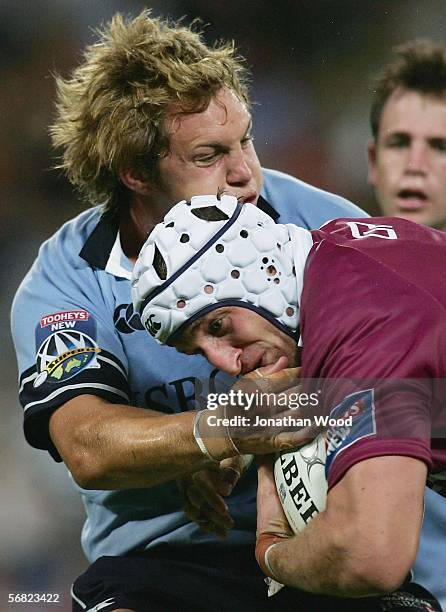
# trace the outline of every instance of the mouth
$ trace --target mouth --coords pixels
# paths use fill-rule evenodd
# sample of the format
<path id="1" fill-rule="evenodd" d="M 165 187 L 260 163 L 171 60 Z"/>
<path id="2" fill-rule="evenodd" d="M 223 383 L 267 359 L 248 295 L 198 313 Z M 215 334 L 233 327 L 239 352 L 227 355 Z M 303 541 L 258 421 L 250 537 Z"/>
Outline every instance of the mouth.
<path id="1" fill-rule="evenodd" d="M 257 193 L 254 192 L 245 196 L 238 197 L 238 201 L 244 204 L 256 204 L 256 203 L 258 197 Z"/>
<path id="2" fill-rule="evenodd" d="M 397 194 L 398 206 L 399 210 L 404 211 L 415 211 L 419 210 L 424 209 L 428 200 L 428 196 L 423 190 L 415 189 L 406 189 L 408 188 L 400 190 Z"/>

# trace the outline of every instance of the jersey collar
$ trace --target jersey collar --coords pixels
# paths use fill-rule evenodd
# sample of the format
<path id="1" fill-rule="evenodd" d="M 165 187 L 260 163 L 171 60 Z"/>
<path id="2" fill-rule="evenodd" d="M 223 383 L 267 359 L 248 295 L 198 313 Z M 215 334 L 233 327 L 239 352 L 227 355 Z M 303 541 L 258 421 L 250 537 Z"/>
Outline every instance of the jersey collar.
<path id="1" fill-rule="evenodd" d="M 105 213 L 100 219 L 95 228 L 87 239 L 79 255 L 92 266 L 103 270 L 115 276 L 130 279 L 131 277 L 131 265 L 128 259 L 122 251 L 119 232 L 119 219 L 118 215 Z M 276 222 L 281 215 L 260 195 L 257 204 L 260 210 L 267 214 Z"/>

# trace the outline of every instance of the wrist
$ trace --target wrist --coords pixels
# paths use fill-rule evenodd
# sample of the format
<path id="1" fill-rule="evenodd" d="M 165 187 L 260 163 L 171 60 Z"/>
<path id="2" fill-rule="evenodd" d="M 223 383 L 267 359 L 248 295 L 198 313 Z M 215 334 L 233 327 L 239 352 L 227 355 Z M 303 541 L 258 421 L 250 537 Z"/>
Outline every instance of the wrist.
<path id="1" fill-rule="evenodd" d="M 277 576 L 272 565 L 271 552 L 280 542 L 289 537 L 290 536 L 284 534 L 264 533 L 257 537 L 255 552 L 255 556 L 258 563 L 264 574 L 269 577 L 280 582 L 280 580 Z"/>
<path id="2" fill-rule="evenodd" d="M 270 556 L 271 551 L 278 545 L 279 541 L 274 541 L 266 550 L 263 559 L 264 565 L 268 572 L 267 575 L 268 576 L 278 581 L 277 575 L 271 565 L 271 561 Z"/>
<path id="3" fill-rule="evenodd" d="M 196 413 L 193 426 L 193 434 L 196 442 L 201 451 L 210 461 L 217 462 L 227 458 L 237 456 L 241 454 L 231 437 L 228 428 L 225 424 L 225 419 L 220 417 L 212 411 L 206 410 L 201 410 Z"/>

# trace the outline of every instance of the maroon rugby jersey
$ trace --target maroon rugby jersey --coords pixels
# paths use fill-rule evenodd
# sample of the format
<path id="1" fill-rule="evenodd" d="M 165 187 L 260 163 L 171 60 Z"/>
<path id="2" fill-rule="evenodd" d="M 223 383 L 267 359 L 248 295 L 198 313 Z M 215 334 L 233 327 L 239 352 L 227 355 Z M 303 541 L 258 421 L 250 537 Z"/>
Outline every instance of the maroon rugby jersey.
<path id="1" fill-rule="evenodd" d="M 363 459 L 384 455 L 403 455 L 418 458 L 429 466 L 431 485 L 438 490 L 445 490 L 446 474 L 446 281 L 446 234 L 402 219 L 379 217 L 359 221 L 355 219 L 337 219 L 312 232 L 314 244 L 307 259 L 301 303 L 301 331 L 303 342 L 302 379 L 316 379 L 320 392 L 322 412 L 331 413 L 333 417 L 352 416 L 353 426 L 331 431 L 327 462 L 328 486 L 333 486 L 351 466 Z"/>

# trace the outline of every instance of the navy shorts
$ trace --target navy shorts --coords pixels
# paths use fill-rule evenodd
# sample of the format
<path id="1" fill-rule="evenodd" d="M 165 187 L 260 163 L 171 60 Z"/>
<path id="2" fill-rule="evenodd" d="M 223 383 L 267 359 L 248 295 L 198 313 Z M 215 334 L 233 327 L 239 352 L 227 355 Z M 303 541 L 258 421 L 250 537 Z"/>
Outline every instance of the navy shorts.
<path id="1" fill-rule="evenodd" d="M 176 547 L 162 546 L 152 550 L 119 557 L 101 557 L 88 568 L 73 584 L 73 612 L 109 612 L 121 608 L 128 608 L 137 612 L 358 612 L 430 612 L 442 609 L 435 602 L 428 599 L 425 592 L 409 586 L 404 596 L 401 591 L 383 598 L 346 599 L 314 595 L 290 588 L 284 588 L 272 597 L 268 597 L 263 575 L 254 558 L 253 547 L 235 547 L 223 549 L 217 545 L 213 546 Z"/>

